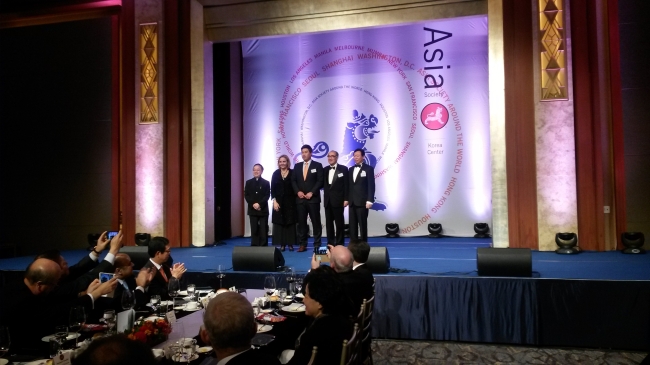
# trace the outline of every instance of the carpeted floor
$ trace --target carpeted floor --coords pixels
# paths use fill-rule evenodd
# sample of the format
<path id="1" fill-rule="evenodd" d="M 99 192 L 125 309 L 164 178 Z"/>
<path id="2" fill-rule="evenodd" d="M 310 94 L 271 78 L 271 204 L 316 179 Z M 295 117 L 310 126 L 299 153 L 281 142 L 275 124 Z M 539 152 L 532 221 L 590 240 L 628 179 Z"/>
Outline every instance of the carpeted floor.
<path id="1" fill-rule="evenodd" d="M 609 364 L 625 365 L 630 364 L 639 364 L 646 357 L 647 353 L 580 349 L 566 349 L 502 346 L 448 342 L 416 341 L 373 340 L 373 357 L 374 365 L 398 365 L 409 364 L 426 365 L 449 364 L 469 365 L 488 364 L 497 364 L 501 365 L 510 364 L 550 364 L 554 365 L 573 364 L 586 364 L 590 365 Z"/>

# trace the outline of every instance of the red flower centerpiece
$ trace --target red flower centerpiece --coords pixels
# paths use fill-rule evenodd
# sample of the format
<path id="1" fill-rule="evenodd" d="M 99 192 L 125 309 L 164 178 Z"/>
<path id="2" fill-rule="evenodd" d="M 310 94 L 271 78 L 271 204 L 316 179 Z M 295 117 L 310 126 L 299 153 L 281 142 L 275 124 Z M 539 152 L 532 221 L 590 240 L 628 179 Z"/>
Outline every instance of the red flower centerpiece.
<path id="1" fill-rule="evenodd" d="M 133 329 L 125 332 L 130 339 L 139 341 L 147 344 L 151 346 L 164 342 L 167 338 L 172 329 L 169 323 L 163 319 L 159 319 L 155 320 L 142 320 L 135 323 Z"/>

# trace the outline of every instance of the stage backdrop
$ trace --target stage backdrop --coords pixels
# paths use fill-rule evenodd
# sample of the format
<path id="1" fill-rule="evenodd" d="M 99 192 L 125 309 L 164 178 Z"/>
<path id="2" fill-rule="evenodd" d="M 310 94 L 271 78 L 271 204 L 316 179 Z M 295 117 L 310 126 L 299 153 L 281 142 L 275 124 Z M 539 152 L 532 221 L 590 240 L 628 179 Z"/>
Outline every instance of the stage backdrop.
<path id="1" fill-rule="evenodd" d="M 367 163 L 375 167 L 376 201 L 369 215 L 369 236 L 385 235 L 385 223 L 397 222 L 403 235 L 426 235 L 428 223 L 442 223 L 445 236 L 469 236 L 474 234 L 473 225 L 478 222 L 491 223 L 491 192 L 488 93 L 488 51 L 487 16 L 478 16 L 434 21 L 398 26 L 248 40 L 242 42 L 244 65 L 244 167 L 247 179 L 252 178 L 252 164 L 261 163 L 265 168 L 263 177 L 270 180 L 280 155 L 285 154 L 300 162 L 300 145 L 309 144 L 314 148 L 313 159 L 327 165 L 327 151 L 339 151 L 339 164 L 353 165 L 352 154 L 357 147 L 365 149 Z M 247 220 L 246 233 L 251 234 Z"/>

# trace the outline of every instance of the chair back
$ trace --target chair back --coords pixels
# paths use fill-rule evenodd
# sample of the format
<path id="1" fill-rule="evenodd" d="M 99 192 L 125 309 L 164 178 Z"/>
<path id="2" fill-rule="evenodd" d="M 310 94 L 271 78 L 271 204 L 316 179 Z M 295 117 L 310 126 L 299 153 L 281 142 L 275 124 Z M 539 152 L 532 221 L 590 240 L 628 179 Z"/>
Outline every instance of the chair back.
<path id="1" fill-rule="evenodd" d="M 375 296 L 374 296 L 368 300 L 363 300 L 363 313 L 362 326 L 360 330 L 361 337 L 360 354 L 360 358 L 362 362 L 372 364 L 371 345 L 371 337 L 372 315 L 374 304 Z"/>
<path id="2" fill-rule="evenodd" d="M 316 357 L 317 353 L 317 346 L 313 346 L 312 354 L 310 359 L 307 365 L 313 365 L 315 362 Z"/>
<path id="3" fill-rule="evenodd" d="M 355 365 L 359 363 L 360 357 L 360 330 L 359 325 L 355 323 L 352 335 L 350 340 L 344 340 L 341 354 L 341 358 L 340 365 Z"/>

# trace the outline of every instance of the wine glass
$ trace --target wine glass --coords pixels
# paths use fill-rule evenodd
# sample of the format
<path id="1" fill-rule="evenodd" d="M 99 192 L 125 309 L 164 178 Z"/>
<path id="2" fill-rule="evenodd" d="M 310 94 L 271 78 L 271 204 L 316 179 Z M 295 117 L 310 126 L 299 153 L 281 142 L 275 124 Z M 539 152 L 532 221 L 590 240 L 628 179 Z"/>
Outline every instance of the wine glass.
<path id="1" fill-rule="evenodd" d="M 296 295 L 301 293 L 302 285 L 303 280 L 302 277 L 296 277 L 294 284 L 295 284 L 295 295 Z"/>
<path id="2" fill-rule="evenodd" d="M 106 324 L 108 328 L 108 334 L 113 334 L 113 330 L 115 327 L 116 323 L 115 310 L 105 310 L 103 315 L 103 319 Z"/>
<path id="3" fill-rule="evenodd" d="M 9 350 L 11 341 L 10 340 L 9 330 L 8 327 L 4 326 L 0 326 L 0 357 L 5 355 Z"/>
<path id="4" fill-rule="evenodd" d="M 86 319 L 86 315 L 85 310 L 83 306 L 75 306 L 70 309 L 69 320 L 69 330 L 75 333 L 75 348 L 77 347 L 78 341 L 78 333 L 83 325 L 85 324 Z"/>
<path id="5" fill-rule="evenodd" d="M 287 283 L 289 283 L 288 294 L 293 295 L 294 295 L 295 289 L 295 285 L 294 283 L 296 278 L 295 277 L 295 272 L 293 267 L 287 267 L 286 271 L 288 274 L 286 278 Z"/>
<path id="6" fill-rule="evenodd" d="M 174 277 L 169 278 L 168 287 L 168 293 L 169 295 L 172 299 L 173 304 L 175 305 L 176 295 L 177 297 L 179 290 L 180 292 L 180 283 L 178 279 Z"/>
<path id="7" fill-rule="evenodd" d="M 68 336 L 68 327 L 66 326 L 56 326 L 55 329 L 54 337 L 58 345 L 58 350 L 57 354 L 61 353 L 63 349 L 63 345 L 65 342 Z"/>
<path id="8" fill-rule="evenodd" d="M 124 290 L 122 295 L 121 302 L 122 307 L 124 310 L 128 310 L 132 309 L 135 305 L 135 296 L 132 290 Z"/>
<path id="9" fill-rule="evenodd" d="M 270 275 L 265 277 L 264 282 L 264 289 L 270 303 L 270 296 L 272 295 L 276 288 L 276 284 L 275 277 Z"/>
<path id="10" fill-rule="evenodd" d="M 189 284 L 187 287 L 187 291 L 189 298 L 190 296 L 190 301 L 194 301 L 195 300 L 196 288 L 195 284 Z"/>
<path id="11" fill-rule="evenodd" d="M 223 288 L 222 280 L 225 276 L 224 272 L 223 274 L 224 269 L 223 265 L 218 265 L 217 270 L 217 279 L 218 277 L 220 281 L 219 288 Z"/>

